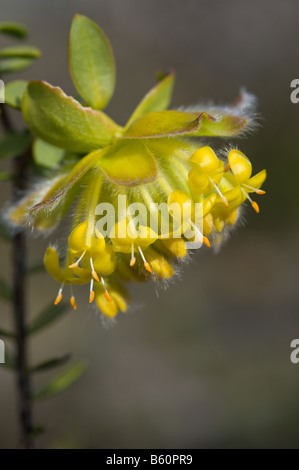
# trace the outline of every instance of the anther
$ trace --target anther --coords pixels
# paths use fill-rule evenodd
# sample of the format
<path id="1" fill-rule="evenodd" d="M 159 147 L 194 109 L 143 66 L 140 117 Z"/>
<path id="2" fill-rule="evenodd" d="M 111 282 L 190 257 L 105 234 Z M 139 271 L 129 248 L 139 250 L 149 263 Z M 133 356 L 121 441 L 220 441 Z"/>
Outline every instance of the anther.
<path id="1" fill-rule="evenodd" d="M 106 287 L 105 282 L 103 277 L 101 277 L 101 281 L 104 288 L 104 295 L 106 299 L 110 302 L 112 302 L 113 301 Z"/>
<path id="2" fill-rule="evenodd" d="M 196 233 L 199 238 L 200 243 L 204 243 L 206 246 L 210 248 L 211 247 L 209 239 L 201 233 L 201 232 L 195 224 L 191 221 L 191 225 L 194 229 Z"/>
<path id="3" fill-rule="evenodd" d="M 77 308 L 76 301 L 75 303 L 75 298 L 73 293 L 73 289 L 72 285 L 70 285 L 71 295 L 70 299 L 70 303 L 74 310 L 78 309 Z"/>
<path id="4" fill-rule="evenodd" d="M 145 269 L 150 273 L 152 273 L 152 269 L 149 263 L 147 262 L 145 257 L 139 245 L 138 248 L 139 251 L 144 264 Z"/>
<path id="5" fill-rule="evenodd" d="M 72 295 L 70 298 L 70 303 L 74 310 L 78 309 L 77 308 L 76 302 L 75 301 L 75 297 Z"/>
<path id="6" fill-rule="evenodd" d="M 94 279 L 91 279 L 90 286 L 90 292 L 89 299 L 89 303 L 92 303 L 95 297 L 95 293 L 93 289 L 94 281 Z"/>
<path id="7" fill-rule="evenodd" d="M 256 213 L 259 213 L 260 211 L 258 204 L 254 201 L 253 201 L 246 191 L 242 188 L 241 189 L 243 193 L 250 202 L 252 206 Z"/>
<path id="8" fill-rule="evenodd" d="M 94 279 L 95 280 L 98 282 L 100 281 L 99 277 L 94 268 L 93 262 L 91 257 L 90 259 L 90 263 L 92 271 L 92 276 Z"/>
<path id="9" fill-rule="evenodd" d="M 54 302 L 54 305 L 58 305 L 62 299 L 63 295 L 62 293 L 63 291 L 64 284 L 62 284 L 59 290 L 56 298 Z"/>
<path id="10" fill-rule="evenodd" d="M 136 262 L 136 258 L 134 254 L 134 244 L 132 244 L 131 251 L 130 267 L 133 267 L 134 266 Z"/>

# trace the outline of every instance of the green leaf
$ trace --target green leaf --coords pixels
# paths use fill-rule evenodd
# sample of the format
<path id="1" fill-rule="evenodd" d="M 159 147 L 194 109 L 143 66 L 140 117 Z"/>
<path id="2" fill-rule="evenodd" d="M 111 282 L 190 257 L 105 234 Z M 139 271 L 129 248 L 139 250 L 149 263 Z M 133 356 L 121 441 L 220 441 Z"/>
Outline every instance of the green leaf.
<path id="1" fill-rule="evenodd" d="M 24 80 L 18 80 L 7 83 L 5 86 L 5 104 L 6 104 L 16 109 L 21 109 L 22 98 L 27 87 L 28 82 Z"/>
<path id="2" fill-rule="evenodd" d="M 45 167 L 54 169 L 59 167 L 59 164 L 65 155 L 65 151 L 62 149 L 54 146 L 40 139 L 35 139 L 33 146 L 33 158 L 36 164 L 40 165 Z"/>
<path id="3" fill-rule="evenodd" d="M 17 72 L 24 70 L 28 68 L 34 63 L 35 59 L 29 58 L 9 58 L 5 59 L 0 60 L 0 75 Z"/>
<path id="4" fill-rule="evenodd" d="M 33 395 L 33 399 L 37 401 L 51 397 L 57 394 L 62 392 L 68 388 L 82 376 L 87 370 L 87 366 L 85 362 L 81 362 L 72 366 L 66 370 L 62 373 L 52 379 L 43 387 L 39 390 Z"/>
<path id="5" fill-rule="evenodd" d="M 97 164 L 102 168 L 109 179 L 114 182 L 121 185 L 134 186 L 143 183 L 148 183 L 156 179 L 158 172 L 156 161 L 149 149 L 140 141 L 136 140 L 132 141 L 121 141 L 108 148 L 100 157 Z"/>
<path id="6" fill-rule="evenodd" d="M 27 35 L 27 30 L 25 26 L 23 24 L 15 22 L 1 22 L 0 25 L 0 33 L 3 33 L 14 37 L 21 38 L 25 38 Z"/>
<path id="7" fill-rule="evenodd" d="M 153 112 L 149 113 L 134 121 L 123 136 L 123 138 L 156 138 L 178 136 L 188 136 L 192 137 L 203 136 L 231 136 L 236 134 L 242 130 L 248 122 L 247 118 L 217 113 L 217 118 L 202 112 L 187 112 L 167 110 L 169 111 Z"/>
<path id="8" fill-rule="evenodd" d="M 22 109 L 25 121 L 30 129 L 40 138 L 51 144 L 73 152 L 84 153 L 89 152 L 93 149 L 108 145 L 113 139 L 115 135 L 121 129 L 111 119 L 102 112 L 93 110 L 82 106 L 75 100 L 71 97 L 66 96 L 60 88 L 52 86 L 42 81 L 31 81 L 28 86 L 23 98 Z"/>
<path id="9" fill-rule="evenodd" d="M 126 128 L 128 128 L 132 122 L 144 115 L 151 112 L 163 111 L 169 107 L 172 95 L 174 84 L 174 73 L 168 75 L 162 80 L 153 88 L 148 92 L 140 103 L 135 110 L 127 123 Z"/>
<path id="10" fill-rule="evenodd" d="M 98 25 L 86 17 L 81 15 L 75 15 L 71 27 L 69 41 L 69 65 L 72 78 L 75 86 L 80 95 L 84 98 L 89 105 L 96 109 L 101 109 L 105 107 L 109 101 L 113 93 L 115 85 L 115 67 L 113 53 L 109 42 L 104 32 L 100 29 Z"/>
<path id="11" fill-rule="evenodd" d="M 0 298 L 4 300 L 11 301 L 12 299 L 12 291 L 11 289 L 3 279 L 0 279 Z"/>
<path id="12" fill-rule="evenodd" d="M 16 339 L 15 338 L 15 334 L 11 332 L 0 328 L 0 338 Z"/>
<path id="13" fill-rule="evenodd" d="M 0 50 L 0 58 L 5 57 L 24 58 L 38 58 L 41 56 L 41 52 L 36 47 L 27 45 L 23 45 L 25 46 L 12 46 L 1 49 Z"/>
<path id="14" fill-rule="evenodd" d="M 36 317 L 31 324 L 27 327 L 27 334 L 32 334 L 37 332 L 49 325 L 58 319 L 62 317 L 62 315 L 66 313 L 68 309 L 68 304 L 61 303 L 57 305 L 51 304 L 41 312 L 41 314 Z"/>
<path id="15" fill-rule="evenodd" d="M 69 360 L 71 356 L 70 354 L 66 354 L 66 355 L 56 358 L 51 359 L 41 363 L 31 368 L 30 367 L 29 373 L 35 373 L 44 372 L 60 366 L 64 364 Z"/>
<path id="16" fill-rule="evenodd" d="M 6 135 L 0 142 L 0 158 L 12 158 L 22 154 L 28 149 L 31 143 L 31 137 L 28 131 L 26 130 L 21 132 L 12 132 Z"/>

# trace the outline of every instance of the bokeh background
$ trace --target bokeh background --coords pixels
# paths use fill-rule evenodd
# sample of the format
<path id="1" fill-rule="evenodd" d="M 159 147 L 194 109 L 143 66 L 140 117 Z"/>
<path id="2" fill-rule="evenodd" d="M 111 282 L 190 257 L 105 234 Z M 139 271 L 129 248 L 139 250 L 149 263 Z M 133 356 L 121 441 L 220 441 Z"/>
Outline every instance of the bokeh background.
<path id="1" fill-rule="evenodd" d="M 35 362 L 72 351 L 74 361 L 84 358 L 89 361 L 89 369 L 85 377 L 65 393 L 35 407 L 35 423 L 46 425 L 47 433 L 39 439 L 38 446 L 49 448 L 165 448 L 298 447 L 299 391 L 299 366 L 290 362 L 290 341 L 299 337 L 299 253 L 298 247 L 299 106 L 290 102 L 290 80 L 299 77 L 299 3 L 295 0 L 227 0 L 223 2 L 212 0 L 51 0 L 1 0 L 1 21 L 10 20 L 24 22 L 30 29 L 29 42 L 42 49 L 43 57 L 21 77 L 43 79 L 60 86 L 69 94 L 74 92 L 67 66 L 67 44 L 70 22 L 75 13 L 85 14 L 98 23 L 110 38 L 116 58 L 118 81 L 115 95 L 108 110 L 117 121 L 124 122 L 139 100 L 154 83 L 154 72 L 159 69 L 175 68 L 177 75 L 173 106 L 187 105 L 211 98 L 218 103 L 233 101 L 242 85 L 258 96 L 261 127 L 257 134 L 237 143 L 251 159 L 256 171 L 267 168 L 266 196 L 259 199 L 261 212 L 258 216 L 248 206 L 245 226 L 238 229 L 217 256 L 204 249 L 184 270 L 184 275 L 166 290 L 156 290 L 154 285 L 132 286 L 133 304 L 128 314 L 119 316 L 116 325 L 106 329 L 86 302 L 87 292 L 78 299 L 79 308 L 41 334 L 30 343 L 30 357 Z M 12 374 L 0 368 L 0 448 L 15 448 L 17 431 L 15 382 Z M 45 274 L 32 276 L 28 284 L 28 303 L 31 319 L 56 296 L 58 286 Z M 48 242 L 42 238 L 29 241 L 29 256 L 31 263 L 39 261 Z M 9 245 L 1 244 L 1 276 L 10 280 Z M 1 303 L 0 324 L 9 327 L 12 323 L 8 305 Z M 8 197 L 8 183 L 3 183 L 0 197 L 4 204 Z M 48 379 L 48 373 L 35 379 L 36 386 Z M 52 241 L 60 240 L 58 232 L 52 235 Z"/>

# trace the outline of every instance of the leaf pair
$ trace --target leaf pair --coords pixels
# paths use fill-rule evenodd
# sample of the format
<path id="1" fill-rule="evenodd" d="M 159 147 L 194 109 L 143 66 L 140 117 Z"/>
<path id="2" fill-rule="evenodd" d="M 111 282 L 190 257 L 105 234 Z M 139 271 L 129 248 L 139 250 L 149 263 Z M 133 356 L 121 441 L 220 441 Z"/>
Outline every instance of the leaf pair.
<path id="1" fill-rule="evenodd" d="M 4 75 L 8 73 L 12 73 L 20 71 L 25 69 L 31 66 L 36 59 L 40 57 L 41 53 L 36 47 L 28 45 L 21 46 L 11 46 L 4 48 L 0 50 L 0 75 Z M 12 23 L 4 22 L 0 24 L 0 33 L 8 35 L 20 39 L 24 39 L 27 35 L 27 30 L 22 24 L 18 23 Z"/>
<path id="2" fill-rule="evenodd" d="M 228 136 L 235 135 L 245 127 L 248 121 L 246 117 L 223 114 L 218 113 L 216 118 L 204 112 L 163 111 L 148 111 L 162 108 L 169 100 L 171 77 L 167 78 L 150 92 L 137 108 L 123 131 L 104 113 L 83 107 L 74 99 L 65 95 L 60 88 L 53 87 L 43 82 L 37 81 L 30 82 L 24 95 L 22 107 L 24 118 L 31 130 L 41 138 L 54 145 L 73 152 L 86 153 L 97 148 L 102 148 L 112 143 L 115 138 L 128 139 L 141 139 L 184 136 L 188 137 L 199 136 Z"/>

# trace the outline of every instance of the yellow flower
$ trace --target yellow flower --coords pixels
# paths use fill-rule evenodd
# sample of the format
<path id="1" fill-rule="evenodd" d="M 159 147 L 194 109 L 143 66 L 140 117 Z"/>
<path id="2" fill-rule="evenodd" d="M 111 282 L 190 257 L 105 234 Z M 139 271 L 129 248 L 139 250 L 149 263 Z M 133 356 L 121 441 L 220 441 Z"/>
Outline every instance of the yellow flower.
<path id="1" fill-rule="evenodd" d="M 89 303 L 93 301 L 95 296 L 94 289 L 94 281 L 101 283 L 106 298 L 110 303 L 112 300 L 105 283 L 104 277 L 112 274 L 116 266 L 116 259 L 115 254 L 110 245 L 107 245 L 103 236 L 92 227 L 90 228 L 87 221 L 79 224 L 71 233 L 68 239 L 67 263 L 64 269 L 60 267 L 58 255 L 55 249 L 51 247 L 47 249 L 44 259 L 45 266 L 47 270 L 56 280 L 62 284 L 55 302 L 56 305 L 61 301 L 63 287 L 65 283 L 70 284 L 84 284 L 90 281 L 90 292 Z M 73 294 L 71 296 L 71 305 L 76 308 L 75 300 Z"/>
<path id="2" fill-rule="evenodd" d="M 121 284 L 117 283 L 109 283 L 108 287 L 109 291 L 109 298 L 107 298 L 106 291 L 102 284 L 95 284 L 95 299 L 98 306 L 101 311 L 107 316 L 111 318 L 115 317 L 117 315 L 118 311 L 125 312 L 127 308 L 129 300 L 129 296 L 127 292 Z"/>
<path id="3" fill-rule="evenodd" d="M 194 165 L 188 175 L 190 185 L 195 194 L 203 194 L 208 193 L 213 190 L 217 192 L 226 206 L 228 205 L 227 199 L 222 194 L 218 187 L 218 185 L 221 181 L 224 171 L 224 162 L 218 159 L 215 153 L 210 147 L 206 146 L 195 151 L 190 160 Z"/>
<path id="4" fill-rule="evenodd" d="M 125 311 L 128 305 L 129 297 L 121 282 L 136 281 L 143 281 L 154 275 L 155 279 L 169 279 L 174 275 L 176 259 L 184 258 L 188 254 L 188 250 L 203 243 L 207 246 L 218 245 L 226 233 L 237 223 L 240 213 L 240 207 L 248 197 L 257 212 L 259 206 L 250 198 L 249 193 L 265 194 L 260 188 L 266 177 L 265 169 L 252 177 L 252 167 L 248 158 L 235 148 L 229 151 L 227 164 L 220 160 L 210 147 L 195 148 L 193 144 L 177 140 L 175 148 L 173 139 L 169 148 L 167 142 L 158 141 L 150 144 L 150 149 L 156 157 L 157 176 L 153 182 L 121 186 L 105 177 L 98 169 L 91 175 L 89 185 L 85 186 L 75 212 L 75 220 L 74 227 L 68 238 L 65 268 L 60 266 L 57 251 L 53 248 L 47 248 L 44 260 L 47 271 L 61 284 L 55 304 L 61 301 L 64 284 L 77 285 L 90 283 L 89 303 L 96 299 L 96 304 L 105 315 L 112 318 L 120 311 Z M 108 217 L 100 227 L 107 225 L 107 232 L 103 233 L 98 229 L 98 222 L 102 220 L 99 216 L 102 212 L 97 205 L 103 201 L 111 205 L 115 218 L 112 222 Z M 135 211 L 139 211 L 141 204 L 144 211 L 134 218 L 129 209 L 129 203 L 133 203 Z M 156 225 L 152 228 L 152 218 L 157 206 L 164 208 L 155 219 Z M 118 205 L 121 197 L 125 197 L 125 217 Z M 76 304 L 73 292 L 71 292 L 70 304 L 76 309 Z M 165 161 L 168 161 L 169 171 L 165 171 Z M 116 171 L 121 175 L 121 168 Z"/>
<path id="5" fill-rule="evenodd" d="M 193 143 L 187 143 L 177 139 L 175 147 L 173 139 L 169 148 L 167 142 L 158 141 L 150 144 L 150 150 L 156 157 L 157 176 L 153 182 L 120 186 L 106 177 L 98 170 L 93 172 L 79 199 L 75 215 L 74 227 L 68 238 L 65 267 L 60 266 L 57 251 L 51 247 L 47 249 L 44 260 L 47 271 L 61 284 L 55 303 L 60 302 L 64 285 L 77 285 L 90 283 L 89 303 L 94 300 L 102 312 L 109 317 L 114 317 L 118 311 L 125 311 L 129 301 L 128 294 L 120 282 L 147 280 L 153 273 L 155 279 L 168 279 L 174 275 L 176 259 L 184 258 L 188 254 L 188 250 L 203 243 L 207 246 L 218 245 L 226 233 L 237 223 L 240 213 L 240 206 L 248 198 L 257 212 L 259 206 L 250 198 L 249 193 L 265 194 L 260 188 L 266 177 L 265 169 L 252 177 L 252 167 L 248 158 L 235 148 L 229 151 L 227 164 L 220 160 L 210 147 L 195 148 Z M 97 206 L 103 201 L 111 205 L 115 219 L 111 222 L 108 216 L 106 222 L 108 232 L 102 233 L 97 227 L 102 213 Z M 141 204 L 144 210 L 136 221 L 129 209 L 129 203 L 133 203 L 135 211 Z M 156 225 L 152 227 L 152 219 L 156 206 L 165 208 L 155 219 Z M 125 197 L 125 217 L 118 206 L 120 197 Z M 75 297 L 71 290 L 70 304 L 76 309 Z M 169 171 L 165 171 L 165 161 L 168 161 Z M 121 175 L 121 168 L 116 171 Z"/>
<path id="6" fill-rule="evenodd" d="M 263 170 L 254 176 L 252 178 L 252 166 L 250 161 L 243 153 L 236 149 L 232 149 L 228 155 L 228 163 L 232 173 L 231 181 L 229 182 L 234 188 L 227 191 L 225 194 L 228 201 L 233 203 L 235 205 L 241 205 L 244 200 L 248 199 L 256 212 L 259 213 L 259 207 L 257 203 L 251 199 L 248 193 L 255 193 L 261 195 L 265 194 L 265 191 L 260 189 L 266 178 L 266 170 Z"/>
<path id="7" fill-rule="evenodd" d="M 146 249 L 157 240 L 158 236 L 150 227 L 140 225 L 138 231 L 128 218 L 126 218 L 114 225 L 110 234 L 110 238 L 112 242 L 114 251 L 122 253 L 131 253 L 130 266 L 132 267 L 135 265 L 136 261 L 135 253 L 139 253 L 143 261 L 146 270 L 151 273 L 152 271 L 151 267 L 144 255 L 143 250 Z"/>

